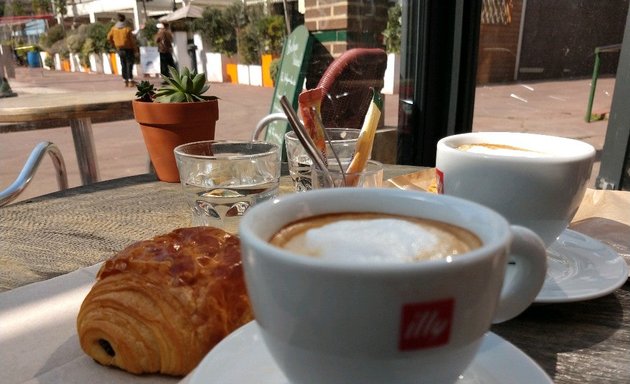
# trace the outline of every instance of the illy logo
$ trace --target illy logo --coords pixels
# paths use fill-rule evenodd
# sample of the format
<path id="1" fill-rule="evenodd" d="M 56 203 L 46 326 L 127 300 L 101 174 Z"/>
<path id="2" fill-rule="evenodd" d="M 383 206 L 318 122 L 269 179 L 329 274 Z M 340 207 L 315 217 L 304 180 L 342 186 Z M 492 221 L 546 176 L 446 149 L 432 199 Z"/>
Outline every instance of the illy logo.
<path id="1" fill-rule="evenodd" d="M 450 336 L 453 315 L 454 299 L 446 299 L 437 301 L 424 303 L 415 303 L 405 304 L 402 309 L 400 333 L 399 338 L 399 350 L 403 351 L 420 349 L 440 346 L 448 343 Z"/>
<path id="2" fill-rule="evenodd" d="M 436 168 L 435 170 L 436 176 L 436 180 L 437 190 L 438 194 L 444 194 L 444 176 L 443 172 Z"/>

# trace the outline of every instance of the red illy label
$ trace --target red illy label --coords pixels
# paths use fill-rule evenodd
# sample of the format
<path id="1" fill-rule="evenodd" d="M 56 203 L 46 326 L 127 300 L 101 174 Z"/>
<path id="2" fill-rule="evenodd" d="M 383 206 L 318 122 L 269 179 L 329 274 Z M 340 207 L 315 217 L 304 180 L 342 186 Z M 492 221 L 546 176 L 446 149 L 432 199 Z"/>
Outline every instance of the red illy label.
<path id="1" fill-rule="evenodd" d="M 437 190 L 438 194 L 444 194 L 444 175 L 442 171 L 436 168 L 435 170 L 436 176 L 436 180 Z"/>
<path id="2" fill-rule="evenodd" d="M 399 339 L 399 350 L 404 351 L 436 347 L 447 344 L 450 338 L 454 306 L 454 298 L 437 301 L 424 303 L 413 303 L 405 304 L 402 309 L 401 323 Z"/>

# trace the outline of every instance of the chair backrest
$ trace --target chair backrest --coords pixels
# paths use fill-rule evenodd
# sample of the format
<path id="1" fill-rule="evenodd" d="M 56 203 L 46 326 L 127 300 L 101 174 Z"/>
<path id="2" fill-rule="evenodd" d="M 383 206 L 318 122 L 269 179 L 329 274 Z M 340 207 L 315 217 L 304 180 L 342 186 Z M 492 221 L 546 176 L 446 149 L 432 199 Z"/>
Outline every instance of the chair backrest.
<path id="1" fill-rule="evenodd" d="M 361 128 L 365 116 L 369 107 L 372 96 L 371 87 L 380 91 L 384 83 L 384 75 L 387 65 L 387 55 L 384 50 L 376 48 L 355 48 L 345 52 L 331 63 L 319 80 L 318 86 L 324 89 L 324 98 L 321 105 L 322 120 L 325 127 Z"/>
<path id="2" fill-rule="evenodd" d="M 296 110 L 298 107 L 298 97 L 303 88 L 304 81 L 308 68 L 311 55 L 312 39 L 311 35 L 305 26 L 301 25 L 294 29 L 287 39 L 284 45 L 278 77 L 276 83 L 270 110 L 270 114 L 279 113 L 284 113 L 279 101 L 281 96 L 286 96 Z M 286 120 L 276 120 L 268 124 L 265 134 L 265 141 L 274 143 L 283 146 L 284 140 L 284 135 L 289 128 L 289 126 Z"/>
<path id="3" fill-rule="evenodd" d="M 58 185 L 60 190 L 68 189 L 68 183 L 65 163 L 61 151 L 54 143 L 46 141 L 42 141 L 35 146 L 28 158 L 23 168 L 17 178 L 10 186 L 5 189 L 0 191 L 0 207 L 6 205 L 18 197 L 29 184 L 38 168 L 44 156 L 48 153 L 50 156 L 54 166 Z"/>

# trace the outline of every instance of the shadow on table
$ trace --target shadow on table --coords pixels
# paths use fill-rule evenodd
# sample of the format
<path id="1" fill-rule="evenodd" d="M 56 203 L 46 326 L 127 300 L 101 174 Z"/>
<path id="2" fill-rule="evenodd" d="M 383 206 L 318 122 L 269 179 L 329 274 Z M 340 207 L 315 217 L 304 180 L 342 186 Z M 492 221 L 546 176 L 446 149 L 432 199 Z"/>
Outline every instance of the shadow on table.
<path id="1" fill-rule="evenodd" d="M 623 311 L 620 299 L 617 295 L 626 295 L 630 293 L 630 286 L 626 284 L 614 293 L 597 299 L 579 302 L 556 304 L 535 304 L 518 317 L 505 323 L 494 325 L 491 330 L 503 337 L 515 345 L 536 361 L 555 381 L 556 375 L 563 371 L 563 364 L 584 364 L 577 355 L 560 362 L 557 354 L 577 352 L 598 345 L 597 349 L 587 353 L 597 354 L 601 351 L 612 351 L 615 343 L 612 339 L 620 336 L 614 334 L 623 326 Z M 617 343 L 625 343 L 622 339 Z"/>
<path id="2" fill-rule="evenodd" d="M 570 228 L 598 240 L 614 249 L 620 255 L 630 264 L 630 226 L 620 222 L 600 217 L 591 217 L 571 224 Z"/>
<path id="3" fill-rule="evenodd" d="M 101 191 L 111 190 L 123 187 L 136 185 L 158 181 L 157 177 L 153 174 L 148 173 L 144 174 L 131 176 L 110 180 L 103 181 L 93 184 L 75 187 L 60 191 L 51 193 L 44 195 L 31 198 L 14 204 L 26 204 L 45 200 L 49 200 L 59 198 L 69 197 L 77 195 L 84 195 L 90 193 Z"/>

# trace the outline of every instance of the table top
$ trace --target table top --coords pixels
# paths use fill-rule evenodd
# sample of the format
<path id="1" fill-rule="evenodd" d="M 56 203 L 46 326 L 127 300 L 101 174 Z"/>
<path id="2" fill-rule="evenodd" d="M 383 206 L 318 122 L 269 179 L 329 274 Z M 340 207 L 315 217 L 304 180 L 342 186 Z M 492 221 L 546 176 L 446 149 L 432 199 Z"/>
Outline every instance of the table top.
<path id="1" fill-rule="evenodd" d="M 9 268 L 0 268 L 0 291 L 43 280 L 89 266 L 106 259 L 133 242 L 150 238 L 177 228 L 191 225 L 190 215 L 179 183 L 167 183 L 158 181 L 154 175 L 146 174 L 107 181 L 57 192 L 7 206 L 0 211 L 0 260 L 4 260 Z M 385 178 L 411 172 L 419 168 L 408 166 L 386 166 Z M 281 193 L 293 192 L 293 186 L 289 177 L 283 176 L 280 187 Z M 226 228 L 233 233 L 237 228 Z"/>
<path id="2" fill-rule="evenodd" d="M 52 93 L 44 94 L 26 94 L 11 98 L 5 98 L 0 105 L 0 123 L 28 122 L 59 119 L 96 118 L 118 116 L 123 115 L 127 118 L 131 118 L 131 103 L 134 97 L 134 90 L 122 90 L 120 91 L 85 92 Z"/>
<path id="3" fill-rule="evenodd" d="M 153 175 L 139 175 L 66 190 L 4 207 L 0 212 L 0 290 L 8 290 L 33 282 L 44 280 L 89 266 L 106 259 L 132 242 L 167 232 L 175 228 L 190 225 L 190 217 L 178 183 L 158 182 Z M 534 305 L 513 320 L 493 326 L 491 330 L 524 351 L 542 367 L 556 383 L 630 383 L 630 283 L 626 282 L 621 288 L 601 298 L 573 303 Z M 416 167 L 386 166 L 384 177 L 388 178 L 418 170 Z M 290 191 L 292 187 L 288 178 L 284 176 L 281 185 L 281 194 Z"/>

